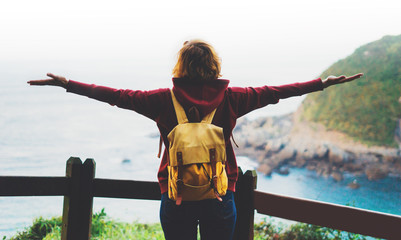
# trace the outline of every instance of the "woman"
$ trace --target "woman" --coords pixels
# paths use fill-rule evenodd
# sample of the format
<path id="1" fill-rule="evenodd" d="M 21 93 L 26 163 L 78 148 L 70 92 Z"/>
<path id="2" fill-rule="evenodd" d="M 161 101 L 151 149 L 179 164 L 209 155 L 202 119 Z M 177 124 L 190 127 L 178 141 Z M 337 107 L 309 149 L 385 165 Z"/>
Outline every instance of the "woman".
<path id="1" fill-rule="evenodd" d="M 220 60 L 212 46 L 203 41 L 198 40 L 186 41 L 178 55 L 178 60 L 173 70 L 173 91 L 176 98 L 183 107 L 190 121 L 197 121 L 217 108 L 212 123 L 217 126 L 223 128 L 226 150 L 226 170 L 228 178 L 228 189 L 226 195 L 222 197 L 222 201 L 215 199 L 196 201 L 185 201 L 178 207 L 173 200 L 168 198 L 167 187 L 169 157 L 165 149 L 158 173 L 158 179 L 162 195 L 160 214 L 161 223 L 166 239 L 196 239 L 198 224 L 202 239 L 232 239 L 236 220 L 236 212 L 233 193 L 235 188 L 238 173 L 236 160 L 232 146 L 229 140 L 238 118 L 258 108 L 277 103 L 281 99 L 305 94 L 323 89 L 332 85 L 348 82 L 359 78 L 364 74 L 359 74 L 349 77 L 330 77 L 322 81 L 320 78 L 306 82 L 273 87 L 266 86 L 253 88 L 228 87 L 229 81 L 220 78 Z M 177 120 L 172 100 L 170 89 L 160 89 L 149 91 L 119 90 L 102 86 L 90 85 L 74 81 L 48 73 L 49 79 L 28 81 L 29 85 L 50 85 L 63 87 L 69 92 L 85 96 L 123 108 L 133 110 L 155 121 L 158 127 L 166 149 L 170 148 L 166 137 L 177 124 Z"/>

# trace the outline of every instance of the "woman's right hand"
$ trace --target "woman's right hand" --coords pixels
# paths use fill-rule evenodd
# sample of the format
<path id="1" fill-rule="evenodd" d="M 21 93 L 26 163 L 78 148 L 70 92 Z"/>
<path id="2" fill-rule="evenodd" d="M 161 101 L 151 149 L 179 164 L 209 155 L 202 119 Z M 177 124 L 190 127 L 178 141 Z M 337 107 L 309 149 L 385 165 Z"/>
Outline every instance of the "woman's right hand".
<path id="1" fill-rule="evenodd" d="M 67 87 L 68 81 L 65 77 L 52 74 L 53 73 L 47 73 L 47 76 L 51 78 L 49 79 L 35 80 L 31 80 L 27 82 L 30 85 L 43 86 L 48 85 L 53 86 L 57 86 L 65 88 Z"/>

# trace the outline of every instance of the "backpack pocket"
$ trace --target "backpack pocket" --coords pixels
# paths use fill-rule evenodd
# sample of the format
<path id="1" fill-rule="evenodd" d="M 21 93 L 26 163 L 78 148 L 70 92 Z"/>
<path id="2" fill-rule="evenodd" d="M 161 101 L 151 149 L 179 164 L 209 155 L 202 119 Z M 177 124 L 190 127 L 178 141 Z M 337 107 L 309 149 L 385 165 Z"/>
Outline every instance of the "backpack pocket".
<path id="1" fill-rule="evenodd" d="M 212 168 L 210 163 L 203 163 L 187 165 L 183 166 L 183 171 L 182 182 L 180 191 L 182 195 L 182 201 L 194 201 L 206 199 L 212 199 L 216 198 L 214 190 L 215 188 L 221 197 L 226 194 L 228 183 L 227 175 L 225 169 L 225 165 L 221 162 L 216 162 L 216 168 L 217 184 L 214 189 L 214 181 L 212 181 Z M 177 191 L 179 183 L 178 178 L 178 166 L 168 166 L 169 175 L 168 184 L 168 190 L 169 198 L 176 201 L 177 195 Z"/>

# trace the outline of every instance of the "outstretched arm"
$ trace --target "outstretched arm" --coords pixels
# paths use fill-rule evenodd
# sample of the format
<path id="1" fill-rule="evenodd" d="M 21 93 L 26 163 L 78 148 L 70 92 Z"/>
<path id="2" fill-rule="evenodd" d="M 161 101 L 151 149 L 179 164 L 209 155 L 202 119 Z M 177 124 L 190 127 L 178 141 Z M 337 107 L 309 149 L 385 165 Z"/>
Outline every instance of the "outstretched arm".
<path id="1" fill-rule="evenodd" d="M 357 79 L 363 76 L 363 73 L 359 73 L 352 76 L 348 77 L 347 77 L 344 75 L 343 75 L 339 77 L 334 76 L 330 76 L 325 79 L 322 81 L 324 88 L 326 88 L 333 85 L 349 82 Z"/>
<path id="2" fill-rule="evenodd" d="M 296 96 L 299 96 L 313 92 L 319 91 L 330 86 L 355 80 L 363 76 L 364 74 L 360 73 L 349 77 L 343 76 L 338 77 L 330 76 L 322 81 L 320 78 L 311 81 L 305 82 L 288 84 L 279 86 L 266 86 L 254 88 L 230 88 L 233 101 L 238 103 L 236 110 L 238 117 L 242 116 L 258 108 L 264 107 L 269 104 L 273 104 L 278 103 L 280 99 L 283 99 Z"/>
<path id="3" fill-rule="evenodd" d="M 47 76 L 51 78 L 49 79 L 35 80 L 31 80 L 27 82 L 27 83 L 31 85 L 42 86 L 48 85 L 51 86 L 57 86 L 65 88 L 67 88 L 68 81 L 65 77 L 52 74 L 53 73 L 47 73 Z"/>
<path id="4" fill-rule="evenodd" d="M 31 80 L 26 83 L 36 86 L 58 86 L 64 88 L 69 92 L 80 95 L 89 97 L 90 98 L 123 108 L 133 110 L 153 120 L 157 118 L 162 110 L 167 98 L 170 99 L 170 89 L 159 89 L 146 91 L 123 89 L 117 89 L 108 87 L 82 83 L 71 80 L 68 80 L 64 77 L 48 73 L 49 79 L 35 80 Z"/>

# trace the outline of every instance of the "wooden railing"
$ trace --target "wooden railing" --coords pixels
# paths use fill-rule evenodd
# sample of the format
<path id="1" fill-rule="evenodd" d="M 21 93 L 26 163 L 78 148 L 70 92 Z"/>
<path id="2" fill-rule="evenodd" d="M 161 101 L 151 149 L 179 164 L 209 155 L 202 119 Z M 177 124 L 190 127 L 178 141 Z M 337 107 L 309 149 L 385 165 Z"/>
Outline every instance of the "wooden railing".
<path id="1" fill-rule="evenodd" d="M 71 157 L 67 162 L 66 177 L 18 177 L 0 176 L 0 196 L 64 196 L 62 240 L 86 240 L 90 238 L 93 198 L 98 197 L 155 200 L 160 200 L 161 196 L 158 182 L 151 182 L 103 179 L 95 178 L 95 163 L 93 159 L 87 159 L 84 163 L 78 158 Z M 255 210 L 262 214 L 328 227 L 375 237 L 390 239 L 401 239 L 401 216 L 387 214 L 327 203 L 272 194 L 256 191 L 256 171 L 247 171 L 244 175 L 239 168 L 239 177 L 236 188 L 235 199 L 237 210 L 237 220 L 235 232 L 235 240 L 253 239 L 254 214 Z"/>

